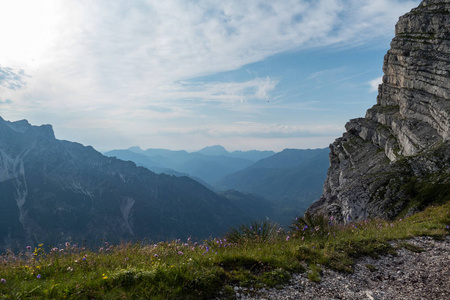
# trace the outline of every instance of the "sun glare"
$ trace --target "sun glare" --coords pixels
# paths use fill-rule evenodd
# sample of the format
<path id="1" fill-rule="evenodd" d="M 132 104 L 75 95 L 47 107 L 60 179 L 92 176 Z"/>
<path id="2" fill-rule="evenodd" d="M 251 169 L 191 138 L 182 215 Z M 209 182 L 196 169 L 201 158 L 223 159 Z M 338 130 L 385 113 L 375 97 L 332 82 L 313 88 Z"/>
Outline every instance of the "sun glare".
<path id="1" fill-rule="evenodd" d="M 0 35 L 2 40 L 2 44 L 0 48 L 0 64 L 4 66 L 16 66 L 34 68 L 39 66 L 49 50 L 55 43 L 58 33 L 59 25 L 63 17 L 61 4 L 56 1 L 31 1 L 16 0 L 12 1 L 3 1 L 0 7 Z"/>

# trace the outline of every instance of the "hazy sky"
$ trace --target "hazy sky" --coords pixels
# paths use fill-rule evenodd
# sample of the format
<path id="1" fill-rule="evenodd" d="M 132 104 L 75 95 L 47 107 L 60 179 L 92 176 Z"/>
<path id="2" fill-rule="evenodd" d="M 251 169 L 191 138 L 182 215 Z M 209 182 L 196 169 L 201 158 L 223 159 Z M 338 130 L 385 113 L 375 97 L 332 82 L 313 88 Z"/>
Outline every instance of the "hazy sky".
<path id="1" fill-rule="evenodd" d="M 64 0 L 44 1 L 0 0 L 0 116 L 11 121 L 26 119 L 33 125 L 52 124 L 57 138 L 84 143 L 101 151 L 138 145 L 142 148 L 159 148 L 197 150 L 206 146 L 220 144 L 230 150 L 258 149 L 279 151 L 285 148 L 311 148 L 326 147 L 343 133 L 345 124 L 350 118 L 363 117 L 367 109 L 376 103 L 377 86 L 381 79 L 383 58 L 394 35 L 394 27 L 399 17 L 420 4 L 419 0 L 196 0 L 135 0 Z"/>

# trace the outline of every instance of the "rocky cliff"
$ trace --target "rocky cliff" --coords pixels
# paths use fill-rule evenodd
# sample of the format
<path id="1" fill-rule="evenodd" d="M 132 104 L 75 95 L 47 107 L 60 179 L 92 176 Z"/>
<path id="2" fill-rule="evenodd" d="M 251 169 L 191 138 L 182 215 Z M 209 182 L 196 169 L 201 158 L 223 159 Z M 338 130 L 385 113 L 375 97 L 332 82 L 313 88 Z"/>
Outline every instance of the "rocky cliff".
<path id="1" fill-rule="evenodd" d="M 80 144 L 56 139 L 51 125 L 32 126 L 25 120 L 14 122 L 5 121 L 0 116 L 0 251 L 9 248 L 23 249 L 25 245 L 36 245 L 40 243 L 47 245 L 57 245 L 66 241 L 83 242 L 96 246 L 103 239 L 114 242 L 147 238 L 156 241 L 172 238 L 204 238 L 225 233 L 229 228 L 247 220 L 243 212 L 227 199 L 216 194 L 190 178 L 158 175 L 142 167 L 137 167 L 134 163 L 104 156 L 91 147 L 86 147 Z"/>
<path id="2" fill-rule="evenodd" d="M 424 0 L 419 6 L 400 18 L 396 26 L 395 37 L 392 41 L 391 48 L 385 56 L 383 68 L 384 75 L 377 99 L 377 104 L 368 110 L 365 117 L 351 120 L 346 125 L 346 132 L 330 146 L 330 166 L 324 187 L 322 197 L 309 208 L 309 212 L 331 215 L 343 222 L 375 217 L 392 218 L 402 214 L 410 213 L 434 202 L 447 200 L 450 196 L 450 6 L 450 0 Z"/>

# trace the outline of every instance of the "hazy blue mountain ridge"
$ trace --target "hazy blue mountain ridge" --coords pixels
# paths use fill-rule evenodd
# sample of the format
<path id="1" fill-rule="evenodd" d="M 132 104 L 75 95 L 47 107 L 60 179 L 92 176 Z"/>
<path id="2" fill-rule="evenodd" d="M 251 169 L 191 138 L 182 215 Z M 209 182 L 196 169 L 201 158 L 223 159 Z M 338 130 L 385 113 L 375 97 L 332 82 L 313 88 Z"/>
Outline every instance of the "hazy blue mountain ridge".
<path id="1" fill-rule="evenodd" d="M 326 178 L 327 172 L 329 165 L 329 148 L 323 149 L 306 150 L 294 149 L 286 149 L 272 156 L 259 161 L 252 165 L 242 170 L 235 173 L 229 174 L 213 185 L 218 190 L 236 190 L 245 194 L 253 194 L 263 197 L 273 204 L 274 214 L 274 219 L 283 224 L 288 224 L 294 216 L 302 214 L 309 206 L 313 202 L 319 198 L 322 192 L 323 183 Z"/>
<path id="2" fill-rule="evenodd" d="M 227 175 L 238 171 L 253 164 L 258 159 L 267 157 L 273 155 L 274 151 L 237 151 L 229 152 L 221 146 L 206 147 L 196 152 L 189 152 L 182 150 L 175 151 L 164 149 L 151 149 L 143 150 L 138 147 L 132 147 L 126 150 L 115 150 L 104 152 L 105 155 L 116 157 L 120 159 L 132 161 L 153 171 L 174 174 L 178 173 L 188 175 L 210 185 Z"/>
<path id="3" fill-rule="evenodd" d="M 104 156 L 91 147 L 72 142 L 57 140 L 50 125 L 32 126 L 26 121 L 8 122 L 0 118 L 0 249 L 14 248 L 41 243 L 48 245 L 57 245 L 69 240 L 79 242 L 83 240 L 91 245 L 103 238 L 113 242 L 146 238 L 157 241 L 172 238 L 206 238 L 210 236 L 218 236 L 228 231 L 230 227 L 248 221 L 249 217 L 228 199 L 213 192 L 197 182 L 187 177 L 176 177 L 163 174 L 158 175 L 143 167 L 137 167 L 135 163 Z"/>

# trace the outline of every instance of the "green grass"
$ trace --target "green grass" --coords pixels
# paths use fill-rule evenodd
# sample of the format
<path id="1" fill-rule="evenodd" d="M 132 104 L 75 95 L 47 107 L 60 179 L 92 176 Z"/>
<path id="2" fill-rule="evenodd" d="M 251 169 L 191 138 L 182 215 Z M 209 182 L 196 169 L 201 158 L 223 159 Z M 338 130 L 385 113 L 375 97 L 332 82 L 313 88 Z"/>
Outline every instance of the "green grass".
<path id="1" fill-rule="evenodd" d="M 314 282 L 320 282 L 322 270 L 328 268 L 343 272 L 352 273 L 356 258 L 364 256 L 378 257 L 387 253 L 396 253 L 387 241 L 407 239 L 416 236 L 431 236 L 438 239 L 450 234 L 450 201 L 439 206 L 428 208 L 424 211 L 402 220 L 391 221 L 377 220 L 355 223 L 345 226 L 335 225 L 331 220 L 309 216 L 295 220 L 289 231 L 280 230 L 277 226 L 266 222 L 250 224 L 231 231 L 225 238 L 208 240 L 200 243 L 173 241 L 151 244 L 141 243 L 113 245 L 104 244 L 101 250 L 94 251 L 69 245 L 48 251 L 44 244 L 40 248 L 26 250 L 19 254 L 5 253 L 0 257 L 0 299 L 210 299 L 220 292 L 232 297 L 233 286 L 262 287 L 279 287 L 288 282 L 294 273 L 307 272 L 307 277 Z M 398 245 L 411 251 L 421 250 L 405 242 Z"/>

